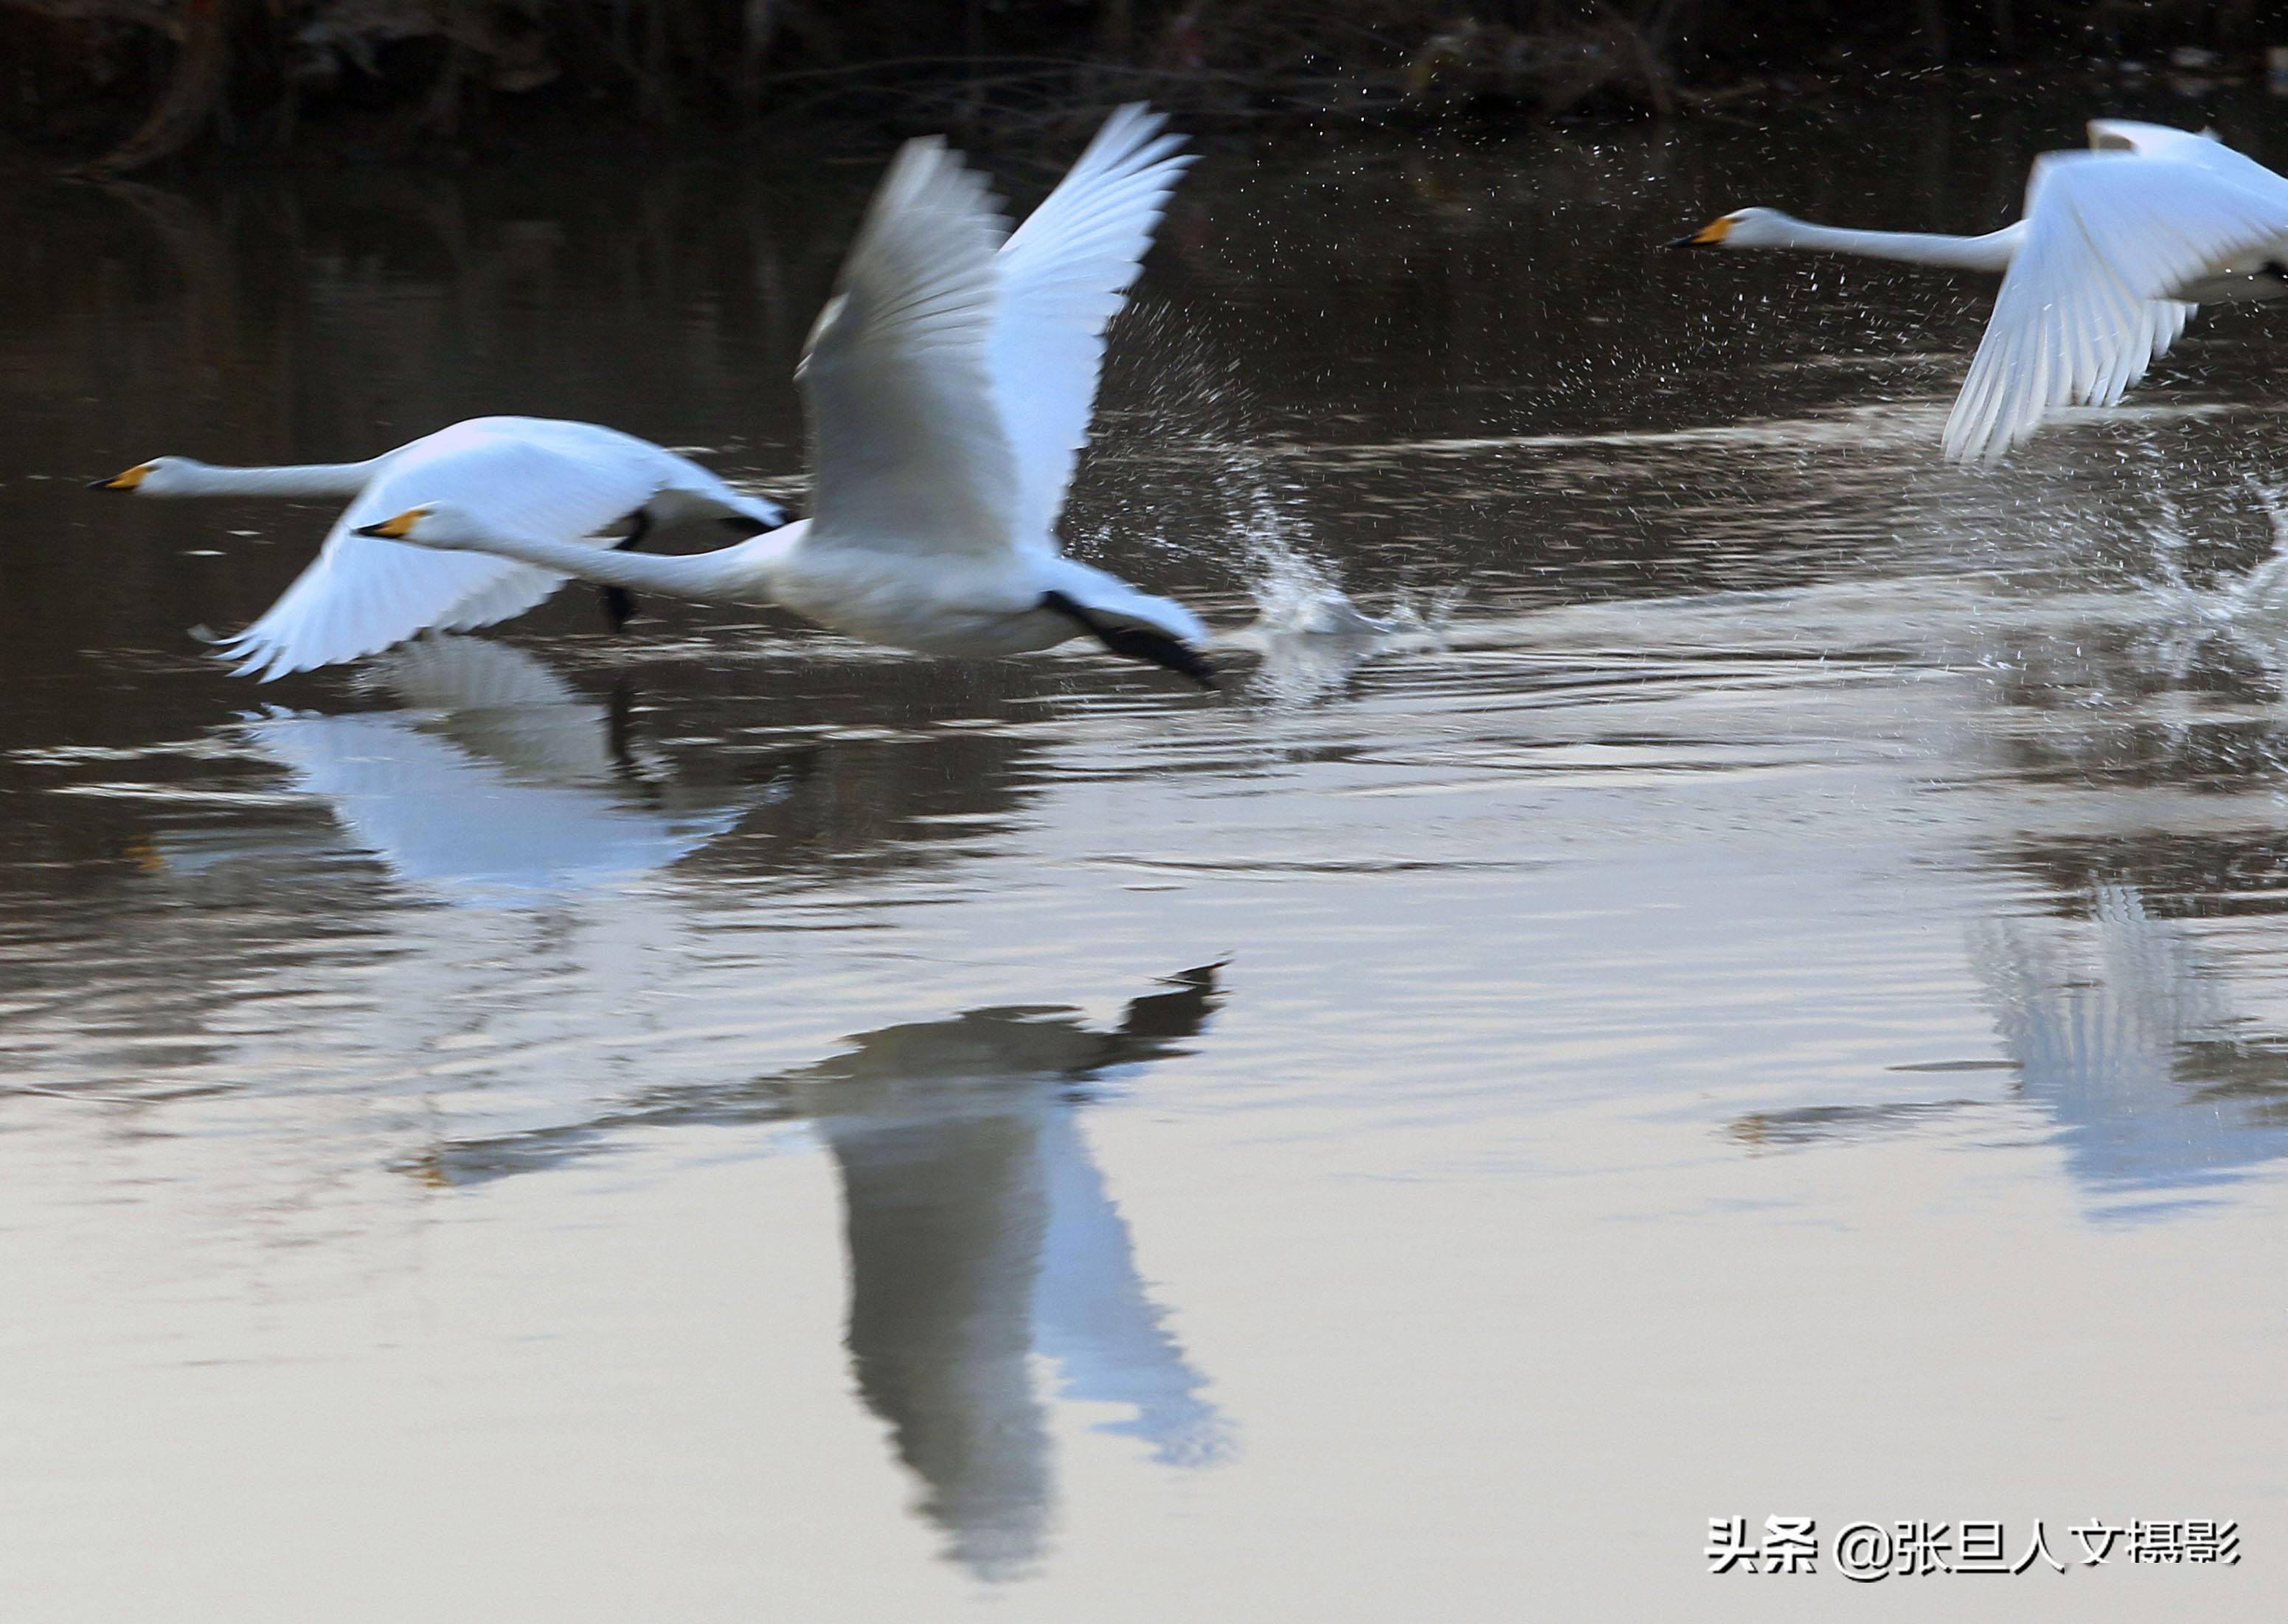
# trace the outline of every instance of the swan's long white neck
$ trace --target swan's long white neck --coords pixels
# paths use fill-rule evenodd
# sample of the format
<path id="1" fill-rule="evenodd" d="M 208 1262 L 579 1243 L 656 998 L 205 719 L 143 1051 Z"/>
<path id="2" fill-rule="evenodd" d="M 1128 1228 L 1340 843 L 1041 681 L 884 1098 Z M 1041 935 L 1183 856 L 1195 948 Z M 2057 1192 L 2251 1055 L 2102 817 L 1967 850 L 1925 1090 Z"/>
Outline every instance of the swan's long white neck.
<path id="1" fill-rule="evenodd" d="M 360 463 L 258 467 L 214 465 L 180 458 L 171 464 L 165 488 L 147 493 L 169 496 L 181 495 L 306 497 L 349 499 L 360 494 L 385 460 L 377 458 Z"/>
<path id="2" fill-rule="evenodd" d="M 2008 268 L 2025 229 L 2022 221 L 1992 233 L 1969 237 L 1936 234 L 1859 230 L 1832 227 L 1786 217 L 1771 224 L 1781 233 L 1777 239 L 1752 246 L 1829 252 L 1980 272 L 2002 273 Z"/>
<path id="3" fill-rule="evenodd" d="M 661 555 L 614 550 L 591 543 L 505 534 L 486 534 L 481 543 L 457 550 L 479 551 L 520 561 L 578 579 L 656 594 L 706 599 L 735 598 L 759 600 L 771 597 L 767 580 L 772 562 L 794 543 L 807 525 L 800 520 L 764 535 L 702 554 Z"/>

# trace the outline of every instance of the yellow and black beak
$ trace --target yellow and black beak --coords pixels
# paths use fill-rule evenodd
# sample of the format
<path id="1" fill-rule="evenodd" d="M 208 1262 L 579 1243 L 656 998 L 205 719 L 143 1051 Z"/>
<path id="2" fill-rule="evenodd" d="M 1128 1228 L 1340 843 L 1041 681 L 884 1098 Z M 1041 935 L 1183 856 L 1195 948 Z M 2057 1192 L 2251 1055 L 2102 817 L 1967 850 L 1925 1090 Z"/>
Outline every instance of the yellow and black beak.
<path id="1" fill-rule="evenodd" d="M 153 464 L 146 463 L 131 467 L 115 476 L 90 482 L 89 489 L 129 492 L 135 490 L 153 470 Z"/>
<path id="2" fill-rule="evenodd" d="M 354 534 L 386 539 L 403 539 L 417 521 L 427 513 L 427 509 L 416 507 L 377 524 L 357 527 Z"/>
<path id="3" fill-rule="evenodd" d="M 1725 216 L 1714 220 L 1696 233 L 1670 242 L 1664 246 L 1672 249 L 1682 249 L 1718 245 L 1724 242 L 1735 224 L 1734 217 Z"/>

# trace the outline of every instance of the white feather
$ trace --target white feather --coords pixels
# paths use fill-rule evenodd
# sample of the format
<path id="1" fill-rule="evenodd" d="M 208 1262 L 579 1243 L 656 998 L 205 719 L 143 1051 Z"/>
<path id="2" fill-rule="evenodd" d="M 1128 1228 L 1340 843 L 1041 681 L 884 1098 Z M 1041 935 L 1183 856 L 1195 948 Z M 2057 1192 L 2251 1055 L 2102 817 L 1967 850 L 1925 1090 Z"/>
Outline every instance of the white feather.
<path id="1" fill-rule="evenodd" d="M 1115 112 L 1068 175 L 1009 240 L 997 258 L 1002 297 L 990 345 L 994 384 L 1017 463 L 1019 502 L 1013 535 L 1018 544 L 1055 548 L 1054 527 L 1088 436 L 1110 322 L 1124 306 L 1169 195 L 1191 158 L 1180 154 L 1180 139 L 1162 133 L 1165 119 L 1139 105 Z"/>
<path id="2" fill-rule="evenodd" d="M 1016 503 L 1016 471 L 990 381 L 989 351 L 1000 286 L 994 261 L 1005 232 L 984 183 L 936 139 L 908 142 L 888 170 L 843 266 L 840 290 L 817 322 L 798 372 L 810 410 L 815 485 L 809 545 L 856 545 L 872 551 L 994 554 L 1006 549 Z"/>
<path id="3" fill-rule="evenodd" d="M 2152 157 L 2132 151 L 2046 154 L 2037 162 L 2029 187 L 2025 232 L 1945 430 L 1943 445 L 1950 459 L 1991 463 L 2031 434 L 2050 408 L 2069 404 L 2110 406 L 2177 337 L 2192 307 L 2175 296 L 2288 238 L 2288 184 L 2253 165 L 2269 182 L 2260 190 L 2229 168 L 2173 155 L 2188 148 L 2228 152 L 2217 144 L 2189 137 Z"/>
<path id="4" fill-rule="evenodd" d="M 426 630 L 468 630 L 511 618 L 544 601 L 566 578 L 562 574 L 481 554 L 438 552 L 353 533 L 425 503 L 447 499 L 506 528 L 584 543 L 669 492 L 676 495 L 679 511 L 711 510 L 773 525 L 781 516 L 774 504 L 739 494 L 710 471 L 655 444 L 600 425 L 522 416 L 466 421 L 414 441 L 376 461 L 374 473 L 330 529 L 317 558 L 258 620 L 220 646 L 241 672 L 258 672 L 264 680 L 378 652 Z"/>

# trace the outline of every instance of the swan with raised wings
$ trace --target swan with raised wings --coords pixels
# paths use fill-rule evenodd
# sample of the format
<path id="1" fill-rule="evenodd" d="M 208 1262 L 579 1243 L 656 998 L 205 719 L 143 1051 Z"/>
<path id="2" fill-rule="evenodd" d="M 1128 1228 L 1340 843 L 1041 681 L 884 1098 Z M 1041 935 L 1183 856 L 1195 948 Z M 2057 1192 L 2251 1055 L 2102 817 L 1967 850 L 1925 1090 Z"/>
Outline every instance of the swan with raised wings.
<path id="1" fill-rule="evenodd" d="M 314 560 L 259 619 L 218 646 L 242 673 L 258 672 L 264 680 L 378 652 L 427 630 L 467 630 L 523 614 L 555 592 L 568 574 L 503 558 L 413 551 L 373 539 L 368 528 L 422 498 L 448 500 L 488 520 L 589 552 L 631 547 L 653 533 L 699 522 L 729 520 L 751 531 L 777 526 L 783 517 L 775 503 L 737 491 L 708 470 L 650 441 L 592 423 L 493 416 L 458 423 L 367 461 L 347 463 L 232 468 L 169 456 L 136 465 L 93 487 L 145 496 L 234 496 L 348 499 Z M 632 607 L 623 589 L 606 599 L 616 622 Z M 625 523 L 632 528 L 620 539 L 600 539 L 600 533 Z"/>
<path id="2" fill-rule="evenodd" d="M 2197 304 L 2276 298 L 2288 292 L 2288 180 L 2211 136 L 2131 121 L 2093 120 L 2087 126 L 2092 151 L 2042 154 L 2032 168 L 2021 220 L 1979 236 L 1836 229 L 1759 207 L 1728 213 L 1670 247 L 1795 250 L 1847 254 L 2003 274 L 1994 309 L 1942 434 L 1950 460 L 1992 463 L 2031 435 L 2050 409 L 2067 405 L 2112 406 L 2176 340 Z"/>
<path id="3" fill-rule="evenodd" d="M 1013 234 L 1007 231 L 982 180 L 937 138 L 907 142 L 883 178 L 797 370 L 810 418 L 814 495 L 812 517 L 766 535 L 703 554 L 656 558 L 590 549 L 447 492 L 415 492 L 405 511 L 360 528 L 362 535 L 485 554 L 631 590 L 789 608 L 828 628 L 870 641 L 938 655 L 997 656 L 1045 649 L 1082 636 L 1213 687 L 1213 669 L 1195 646 L 1205 631 L 1191 611 L 1059 552 L 1054 527 L 1088 432 L 1110 320 L 1122 307 L 1171 190 L 1188 161 L 1158 115 L 1133 105 L 1116 112 L 1052 194 Z"/>

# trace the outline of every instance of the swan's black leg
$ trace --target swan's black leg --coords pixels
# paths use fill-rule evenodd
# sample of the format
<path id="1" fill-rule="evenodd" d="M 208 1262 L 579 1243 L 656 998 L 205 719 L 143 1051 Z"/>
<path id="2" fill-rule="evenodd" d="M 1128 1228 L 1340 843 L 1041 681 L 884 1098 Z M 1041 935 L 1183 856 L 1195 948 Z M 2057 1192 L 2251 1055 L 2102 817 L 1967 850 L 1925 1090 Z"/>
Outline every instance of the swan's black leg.
<path id="1" fill-rule="evenodd" d="M 616 633 L 622 630 L 637 611 L 636 598 L 627 589 L 617 585 L 604 585 L 600 590 L 603 610 L 612 630 Z M 647 509 L 640 508 L 631 516 L 629 534 L 612 543 L 612 551 L 639 550 L 653 523 Z"/>
<path id="2" fill-rule="evenodd" d="M 1108 624 L 1061 592 L 1051 591 L 1043 595 L 1041 606 L 1070 618 L 1115 654 L 1170 669 L 1212 692 L 1219 687 L 1215 669 L 1204 656 L 1178 638 L 1147 628 Z"/>
<path id="3" fill-rule="evenodd" d="M 615 683 L 608 706 L 606 739 L 608 750 L 616 768 L 624 775 L 632 779 L 640 777 L 640 764 L 634 754 L 631 695 L 626 682 Z"/>

